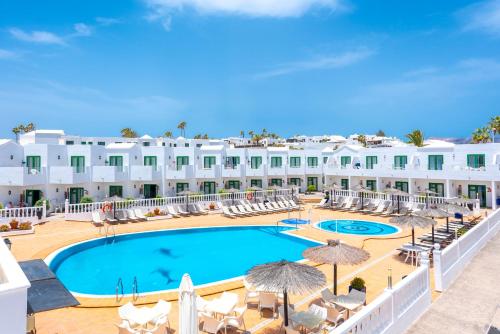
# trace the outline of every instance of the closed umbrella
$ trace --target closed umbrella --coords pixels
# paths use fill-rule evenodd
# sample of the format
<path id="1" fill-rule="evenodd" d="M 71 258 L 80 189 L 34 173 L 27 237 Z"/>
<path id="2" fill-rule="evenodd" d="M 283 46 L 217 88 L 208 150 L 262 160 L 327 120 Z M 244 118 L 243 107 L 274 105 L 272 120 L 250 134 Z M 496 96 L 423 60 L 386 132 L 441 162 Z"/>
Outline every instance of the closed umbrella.
<path id="1" fill-rule="evenodd" d="M 354 187 L 354 190 L 360 193 L 361 203 L 361 211 L 364 207 L 364 194 L 367 193 L 373 193 L 373 191 L 371 189 L 367 188 L 360 184 Z"/>
<path id="2" fill-rule="evenodd" d="M 331 197 L 330 205 L 333 206 L 333 200 L 334 202 L 336 195 L 335 197 L 335 192 L 343 189 L 342 187 L 335 183 L 327 187 L 330 189 L 331 194 L 330 198 Z"/>
<path id="3" fill-rule="evenodd" d="M 231 194 L 232 204 L 234 205 L 235 196 L 234 194 L 240 191 L 238 190 L 240 189 L 231 188 L 229 189 L 227 189 L 226 192 Z"/>
<path id="4" fill-rule="evenodd" d="M 288 293 L 299 295 L 310 293 L 322 287 L 326 284 L 326 279 L 324 274 L 318 269 L 314 267 L 296 262 L 292 262 L 285 260 L 273 262 L 255 266 L 247 272 L 246 281 L 252 285 L 258 286 L 260 290 L 277 293 L 283 291 L 284 299 L 284 318 L 285 326 L 288 326 Z"/>
<path id="5" fill-rule="evenodd" d="M 275 202 L 276 200 L 276 194 L 277 190 L 280 190 L 281 188 L 280 186 L 276 185 L 271 185 L 273 186 L 269 187 L 269 189 L 273 190 L 274 198 Z"/>
<path id="6" fill-rule="evenodd" d="M 422 191 L 419 191 L 420 194 L 424 194 L 425 196 L 426 209 L 429 205 L 428 201 L 428 197 L 430 196 L 434 196 L 439 194 L 438 193 L 430 190 L 428 189 L 426 189 Z"/>
<path id="7" fill-rule="evenodd" d="M 430 219 L 439 218 L 446 218 L 448 219 L 451 215 L 447 212 L 441 209 L 437 208 L 428 208 L 416 212 L 416 214 L 425 217 L 432 218 Z M 434 225 L 432 225 L 432 243 L 434 244 L 435 239 L 434 230 Z M 447 226 L 447 230 L 448 232 L 448 228 Z"/>
<path id="8" fill-rule="evenodd" d="M 189 274 L 184 274 L 179 288 L 179 334 L 198 334 L 198 316 L 196 302 L 196 294 L 194 290 L 193 284 Z"/>
<path id="9" fill-rule="evenodd" d="M 407 215 L 397 216 L 390 219 L 389 222 L 396 225 L 406 226 L 412 228 L 412 245 L 415 246 L 415 242 L 414 227 L 422 228 L 426 228 L 430 225 L 434 225 L 437 223 L 433 219 L 424 217 L 413 213 Z"/>
<path id="10" fill-rule="evenodd" d="M 400 196 L 406 196 L 410 195 L 408 193 L 396 188 L 388 188 L 383 191 L 391 195 L 392 202 L 394 205 L 394 197 L 392 196 L 397 196 L 397 209 L 398 215 L 400 212 Z"/>
<path id="11" fill-rule="evenodd" d="M 317 263 L 328 264 L 333 265 L 333 293 L 337 296 L 337 265 L 356 265 L 368 260 L 370 256 L 368 252 L 362 249 L 340 242 L 340 240 L 328 240 L 326 245 L 317 246 L 306 249 L 303 253 L 303 257 Z"/>
<path id="12" fill-rule="evenodd" d="M 178 195 L 185 196 L 186 210 L 187 211 L 188 211 L 189 197 L 191 195 L 196 193 L 188 190 L 184 190 L 184 191 L 178 193 Z"/>

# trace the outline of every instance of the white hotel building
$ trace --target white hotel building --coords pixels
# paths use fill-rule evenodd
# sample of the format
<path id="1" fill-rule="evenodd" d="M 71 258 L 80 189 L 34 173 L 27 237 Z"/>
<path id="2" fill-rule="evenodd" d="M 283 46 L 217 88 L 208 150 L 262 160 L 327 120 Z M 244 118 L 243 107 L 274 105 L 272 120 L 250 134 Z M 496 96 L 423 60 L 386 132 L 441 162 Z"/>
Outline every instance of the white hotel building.
<path id="1" fill-rule="evenodd" d="M 13 140 L 0 140 L 0 203 L 31 206 L 42 197 L 50 201 L 51 209 L 64 207 L 66 197 L 72 203 L 78 203 L 85 194 L 97 201 L 113 196 L 143 198 L 174 195 L 178 192 L 186 190 L 213 194 L 223 188 L 234 188 L 243 190 L 251 186 L 266 188 L 271 185 L 287 186 L 298 185 L 303 192 L 310 184 L 321 190 L 325 184 L 337 183 L 347 189 L 361 184 L 374 190 L 382 190 L 388 187 L 396 187 L 413 194 L 428 188 L 445 197 L 466 196 L 479 199 L 482 206 L 496 208 L 500 190 L 500 144 L 471 144 L 457 145 L 441 142 L 431 142 L 422 148 L 406 145 L 391 147 L 367 148 L 355 145 L 342 145 L 335 149 L 333 145 L 316 149 L 303 146 L 255 148 L 236 148 L 222 140 L 208 140 L 152 138 L 148 136 L 136 139 L 129 139 L 117 137 L 89 137 L 69 136 L 58 130 L 38 130 L 20 136 L 19 143 Z"/>

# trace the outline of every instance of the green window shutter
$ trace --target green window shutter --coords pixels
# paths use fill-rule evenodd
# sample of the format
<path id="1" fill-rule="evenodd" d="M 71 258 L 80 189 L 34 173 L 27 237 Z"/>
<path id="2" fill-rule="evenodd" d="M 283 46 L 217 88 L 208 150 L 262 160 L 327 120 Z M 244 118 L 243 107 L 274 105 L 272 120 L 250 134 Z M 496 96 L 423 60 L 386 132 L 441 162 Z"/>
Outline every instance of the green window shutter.
<path id="1" fill-rule="evenodd" d="M 271 157 L 271 168 L 278 168 L 282 166 L 282 158 L 280 157 Z"/>
<path id="2" fill-rule="evenodd" d="M 366 156 L 366 169 L 373 169 L 374 167 L 378 162 L 378 157 L 376 156 Z"/>
<path id="3" fill-rule="evenodd" d="M 316 157 L 310 157 L 306 158 L 308 159 L 308 166 L 311 167 L 317 167 L 318 165 L 318 158 Z"/>
<path id="4" fill-rule="evenodd" d="M 349 164 L 351 164 L 351 157 L 349 156 L 341 156 L 341 167 L 345 167 Z"/>
<path id="5" fill-rule="evenodd" d="M 204 168 L 208 169 L 212 168 L 213 165 L 215 165 L 215 156 L 205 156 L 204 159 Z"/>
<path id="6" fill-rule="evenodd" d="M 70 160 L 71 167 L 73 167 L 74 172 L 77 173 L 84 173 L 85 171 L 85 157 L 83 156 L 71 156 L 71 162 Z"/>
<path id="7" fill-rule="evenodd" d="M 157 157 L 155 156 L 144 156 L 144 166 L 152 166 L 156 168 L 157 164 Z"/>
<path id="8" fill-rule="evenodd" d="M 188 165 L 189 165 L 189 157 L 187 156 L 177 156 L 176 159 L 176 168 L 177 170 L 181 170 L 183 166 Z"/>
<path id="9" fill-rule="evenodd" d="M 31 173 L 32 170 L 36 170 L 37 172 L 41 172 L 41 157 L 39 156 L 27 156 L 26 159 L 26 164 L 28 171 L 28 173 Z"/>
<path id="10" fill-rule="evenodd" d="M 295 167 L 300 167 L 301 164 L 300 157 L 290 157 L 290 167 L 297 168 Z"/>
<path id="11" fill-rule="evenodd" d="M 260 168 L 260 167 L 262 163 L 262 157 L 258 156 L 254 156 L 252 157 L 251 158 L 251 169 L 256 169 Z"/>

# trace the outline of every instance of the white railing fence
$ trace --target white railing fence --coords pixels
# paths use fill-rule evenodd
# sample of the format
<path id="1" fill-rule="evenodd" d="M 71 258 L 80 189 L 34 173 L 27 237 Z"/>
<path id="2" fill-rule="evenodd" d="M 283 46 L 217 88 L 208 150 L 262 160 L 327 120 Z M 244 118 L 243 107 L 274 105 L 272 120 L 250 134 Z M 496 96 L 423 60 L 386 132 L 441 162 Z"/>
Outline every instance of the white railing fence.
<path id="1" fill-rule="evenodd" d="M 292 189 L 278 189 L 276 190 L 246 191 L 241 192 L 229 193 L 190 195 L 146 199 L 126 200 L 116 201 L 112 202 L 116 209 L 141 208 L 148 209 L 163 208 L 167 205 L 174 205 L 190 203 L 215 203 L 230 200 L 237 200 L 251 198 L 252 200 L 257 199 L 272 198 L 275 196 L 290 196 L 294 193 Z M 65 208 L 65 220 L 91 221 L 91 212 L 97 210 L 102 210 L 103 206 L 109 202 L 99 202 L 70 204 L 66 199 Z"/>
<path id="2" fill-rule="evenodd" d="M 12 208 L 8 208 L 0 209 L 0 225 L 7 225 L 11 221 L 15 219 L 20 222 L 30 222 L 34 225 L 39 223 L 44 222 L 47 216 L 46 202 L 44 200 L 44 205 L 40 207 L 28 207 Z"/>
<path id="3" fill-rule="evenodd" d="M 431 295 L 429 265 L 429 260 L 428 253 L 423 253 L 422 256 L 421 266 L 392 288 L 388 288 L 377 298 L 328 334 L 345 334 L 398 333 L 402 333 L 427 310 L 431 303 Z"/>
<path id="4" fill-rule="evenodd" d="M 436 245 L 433 253 L 435 284 L 435 291 L 445 291 L 458 276 L 475 255 L 485 246 L 488 241 L 496 235 L 500 228 L 500 209 L 498 209 L 491 214 L 456 240 L 455 240 L 448 246 L 444 250 L 440 250 L 439 245 Z"/>

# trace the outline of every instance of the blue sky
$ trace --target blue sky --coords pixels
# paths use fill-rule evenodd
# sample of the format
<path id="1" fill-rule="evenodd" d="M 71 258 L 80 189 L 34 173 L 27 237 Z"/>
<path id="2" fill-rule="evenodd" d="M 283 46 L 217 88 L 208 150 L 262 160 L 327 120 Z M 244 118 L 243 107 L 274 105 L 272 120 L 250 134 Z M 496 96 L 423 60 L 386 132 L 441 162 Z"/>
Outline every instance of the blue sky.
<path id="1" fill-rule="evenodd" d="M 187 121 L 187 134 L 207 133 L 212 137 L 238 135 L 240 130 L 259 131 L 263 128 L 281 135 L 373 133 L 381 128 L 388 134 L 401 136 L 416 128 L 422 129 L 427 136 L 464 137 L 500 113 L 500 0 L 472 1 L 446 1 L 236 0 L 10 1 L 0 1 L 0 137 L 11 137 L 11 128 L 21 122 L 33 121 L 40 128 L 60 128 L 71 134 L 98 135 L 116 135 L 122 127 L 132 127 L 142 134 L 159 135 L 168 130 L 177 134 L 176 125 L 181 120 Z"/>

